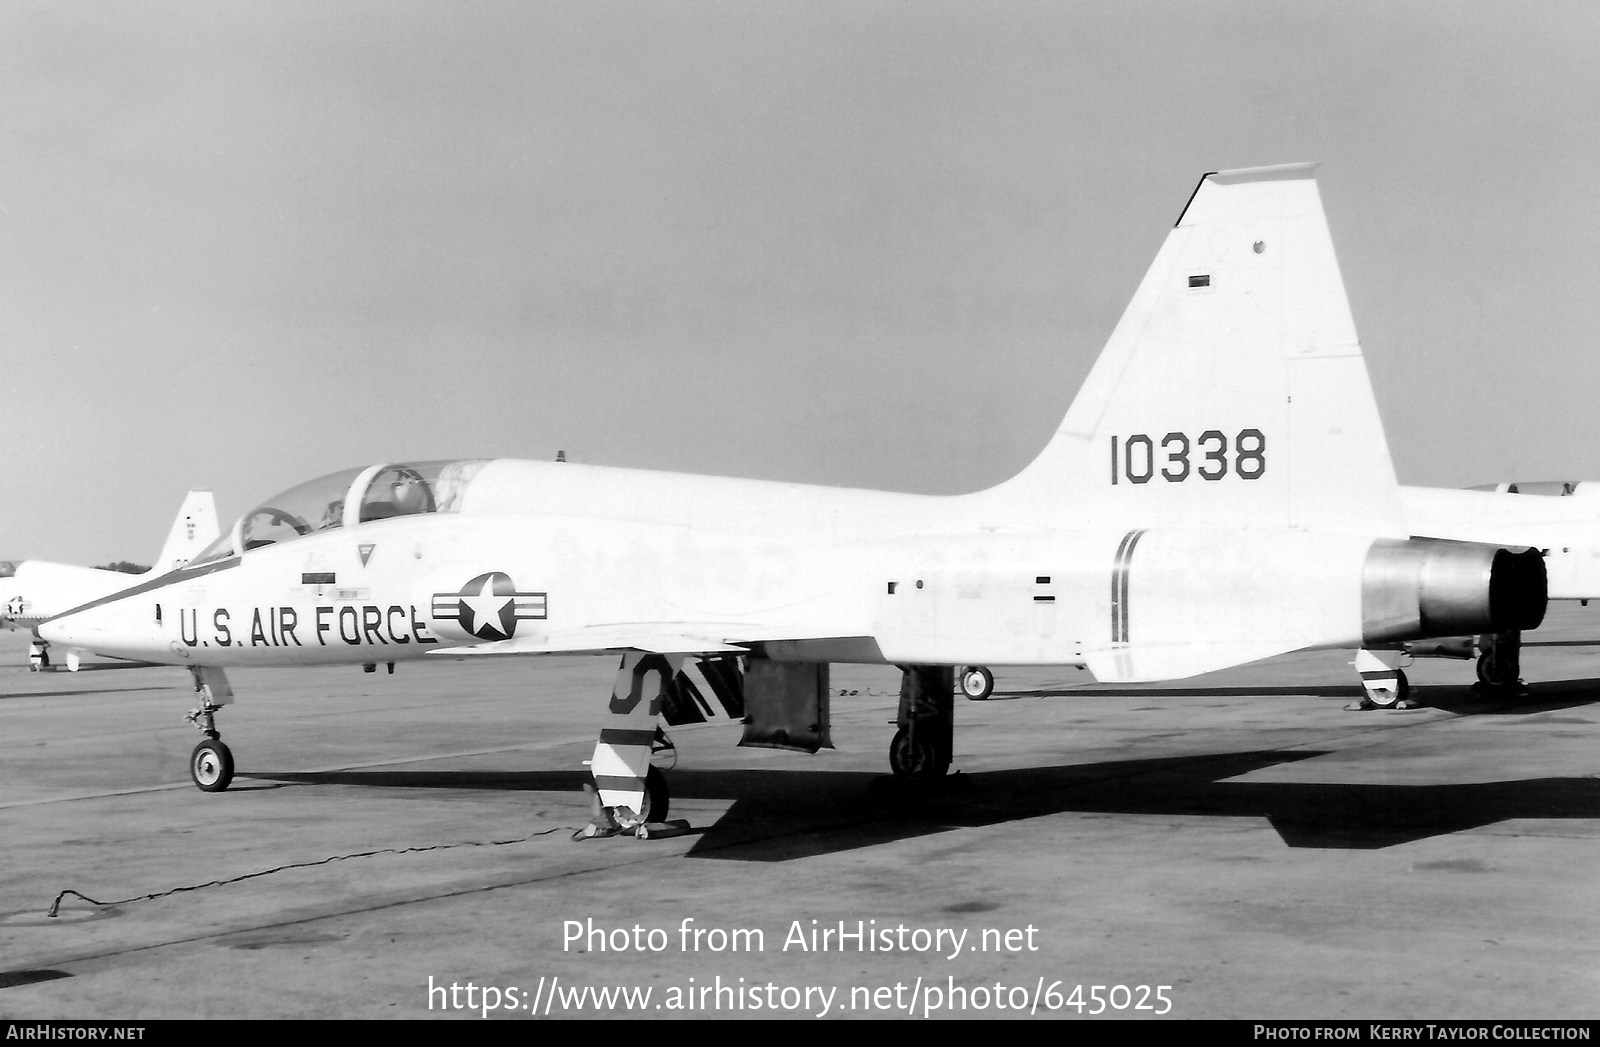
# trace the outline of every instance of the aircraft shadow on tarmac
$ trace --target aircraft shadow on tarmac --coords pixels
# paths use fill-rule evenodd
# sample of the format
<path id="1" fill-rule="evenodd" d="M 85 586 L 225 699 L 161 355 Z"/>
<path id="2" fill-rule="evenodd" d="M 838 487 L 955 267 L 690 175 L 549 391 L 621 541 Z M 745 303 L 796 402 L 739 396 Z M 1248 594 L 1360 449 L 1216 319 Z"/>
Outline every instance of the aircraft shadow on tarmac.
<path id="1" fill-rule="evenodd" d="M 882 776 L 856 776 L 856 783 L 811 784 L 790 773 L 762 774 L 758 785 L 743 775 L 743 796 L 700 839 L 690 854 L 738 860 L 785 860 L 968 827 L 990 825 L 1064 813 L 1098 813 L 1164 817 L 1264 818 L 1290 847 L 1375 849 L 1484 826 L 1512 818 L 1600 818 L 1600 781 L 1589 779 L 1537 779 L 1513 782 L 1422 786 L 1232 782 L 1225 779 L 1323 754 L 1301 751 L 1241 753 L 962 774 L 921 795 Z M 693 790 L 701 779 L 689 771 L 673 779 L 683 791 Z M 795 833 L 799 818 L 818 822 Z"/>
<path id="2" fill-rule="evenodd" d="M 1557 681 L 1542 681 L 1531 686 L 1525 691 L 1508 693 L 1493 691 L 1486 692 L 1474 687 L 1429 686 L 1416 688 L 1414 692 L 1424 706 L 1440 709 L 1463 716 L 1482 715 L 1527 715 L 1600 704 L 1600 680 L 1586 679 L 1572 679 Z"/>
<path id="3" fill-rule="evenodd" d="M 711 826 L 699 827 L 690 857 L 753 861 L 786 861 L 967 828 L 990 826 L 1067 812 L 1161 817 L 1264 818 L 1291 848 L 1376 849 L 1521 818 L 1600 819 L 1600 780 L 1574 777 L 1433 786 L 1228 781 L 1251 772 L 1328 754 L 1301 750 L 1248 752 L 963 773 L 926 787 L 908 786 L 884 775 L 864 772 L 678 769 L 671 778 L 675 796 L 687 799 L 732 798 L 734 804 Z M 250 778 L 309 784 L 343 784 L 376 787 L 578 791 L 585 779 L 583 772 L 361 771 L 251 774 Z"/>

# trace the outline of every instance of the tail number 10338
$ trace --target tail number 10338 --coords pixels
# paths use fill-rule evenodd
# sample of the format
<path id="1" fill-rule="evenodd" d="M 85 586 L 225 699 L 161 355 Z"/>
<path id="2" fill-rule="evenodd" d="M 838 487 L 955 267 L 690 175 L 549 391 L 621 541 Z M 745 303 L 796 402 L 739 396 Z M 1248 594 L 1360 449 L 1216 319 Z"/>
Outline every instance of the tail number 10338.
<path id="1" fill-rule="evenodd" d="M 1249 481 L 1261 478 L 1266 470 L 1266 438 L 1260 429 L 1248 428 L 1238 432 L 1231 440 L 1220 430 L 1206 430 L 1194 439 L 1182 432 L 1170 432 L 1157 439 L 1145 434 L 1135 434 L 1124 437 L 1110 436 L 1111 483 L 1146 484 L 1158 476 L 1167 482 L 1178 483 L 1196 476 L 1205 481 L 1219 481 L 1230 475 Z"/>

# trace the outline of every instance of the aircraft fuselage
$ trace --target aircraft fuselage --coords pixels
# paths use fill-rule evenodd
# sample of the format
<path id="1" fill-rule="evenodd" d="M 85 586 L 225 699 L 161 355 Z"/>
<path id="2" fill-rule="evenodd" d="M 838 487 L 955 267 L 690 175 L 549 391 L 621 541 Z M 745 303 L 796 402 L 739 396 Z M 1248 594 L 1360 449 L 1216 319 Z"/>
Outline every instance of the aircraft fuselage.
<path id="1" fill-rule="evenodd" d="M 1173 647 L 1215 646 L 1230 658 L 1274 653 L 1276 648 L 1359 643 L 1365 626 L 1359 578 L 1372 538 L 1275 530 L 1244 532 L 1200 528 L 1076 529 L 1004 526 L 1002 503 L 986 494 L 945 498 L 500 460 L 485 464 L 461 510 L 375 520 L 310 533 L 191 566 L 82 607 L 40 627 L 41 636 L 115 656 L 198 666 L 397 662 L 449 651 L 545 653 L 637 647 L 665 650 L 759 650 L 772 659 L 940 664 L 1082 664 L 1118 657 L 1130 639 L 1170 637 Z M 640 476 L 659 486 L 652 499 L 638 499 Z M 1226 601 L 1213 593 L 1218 576 L 1231 578 Z M 1192 599 L 1184 596 L 1184 579 L 1196 578 Z"/>

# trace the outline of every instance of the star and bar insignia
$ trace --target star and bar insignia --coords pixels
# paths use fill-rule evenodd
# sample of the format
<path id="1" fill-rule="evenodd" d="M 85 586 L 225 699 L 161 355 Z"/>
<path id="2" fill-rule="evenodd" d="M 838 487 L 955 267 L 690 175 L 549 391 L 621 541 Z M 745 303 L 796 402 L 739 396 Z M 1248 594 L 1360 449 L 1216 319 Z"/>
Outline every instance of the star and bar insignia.
<path id="1" fill-rule="evenodd" d="M 503 572 L 491 572 L 476 576 L 455 593 L 434 593 L 432 600 L 432 615 L 435 619 L 456 621 L 465 632 L 484 640 L 502 640 L 514 635 L 518 621 L 547 618 L 547 597 L 545 593 L 518 592 L 510 577 Z"/>

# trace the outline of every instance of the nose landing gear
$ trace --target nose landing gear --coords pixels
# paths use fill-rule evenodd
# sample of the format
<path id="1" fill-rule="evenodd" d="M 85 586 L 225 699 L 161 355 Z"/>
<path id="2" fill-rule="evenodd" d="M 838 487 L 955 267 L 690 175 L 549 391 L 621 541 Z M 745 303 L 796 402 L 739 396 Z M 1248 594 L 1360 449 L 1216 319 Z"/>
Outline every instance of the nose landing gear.
<path id="1" fill-rule="evenodd" d="M 221 792 L 228 788 L 234 776 L 234 761 L 230 748 L 221 741 L 214 719 L 222 706 L 231 702 L 232 692 L 223 670 L 215 667 L 191 667 L 190 671 L 195 683 L 195 690 L 200 696 L 200 705 L 185 718 L 206 736 L 192 751 L 189 762 L 190 775 L 195 785 L 204 792 Z"/>

